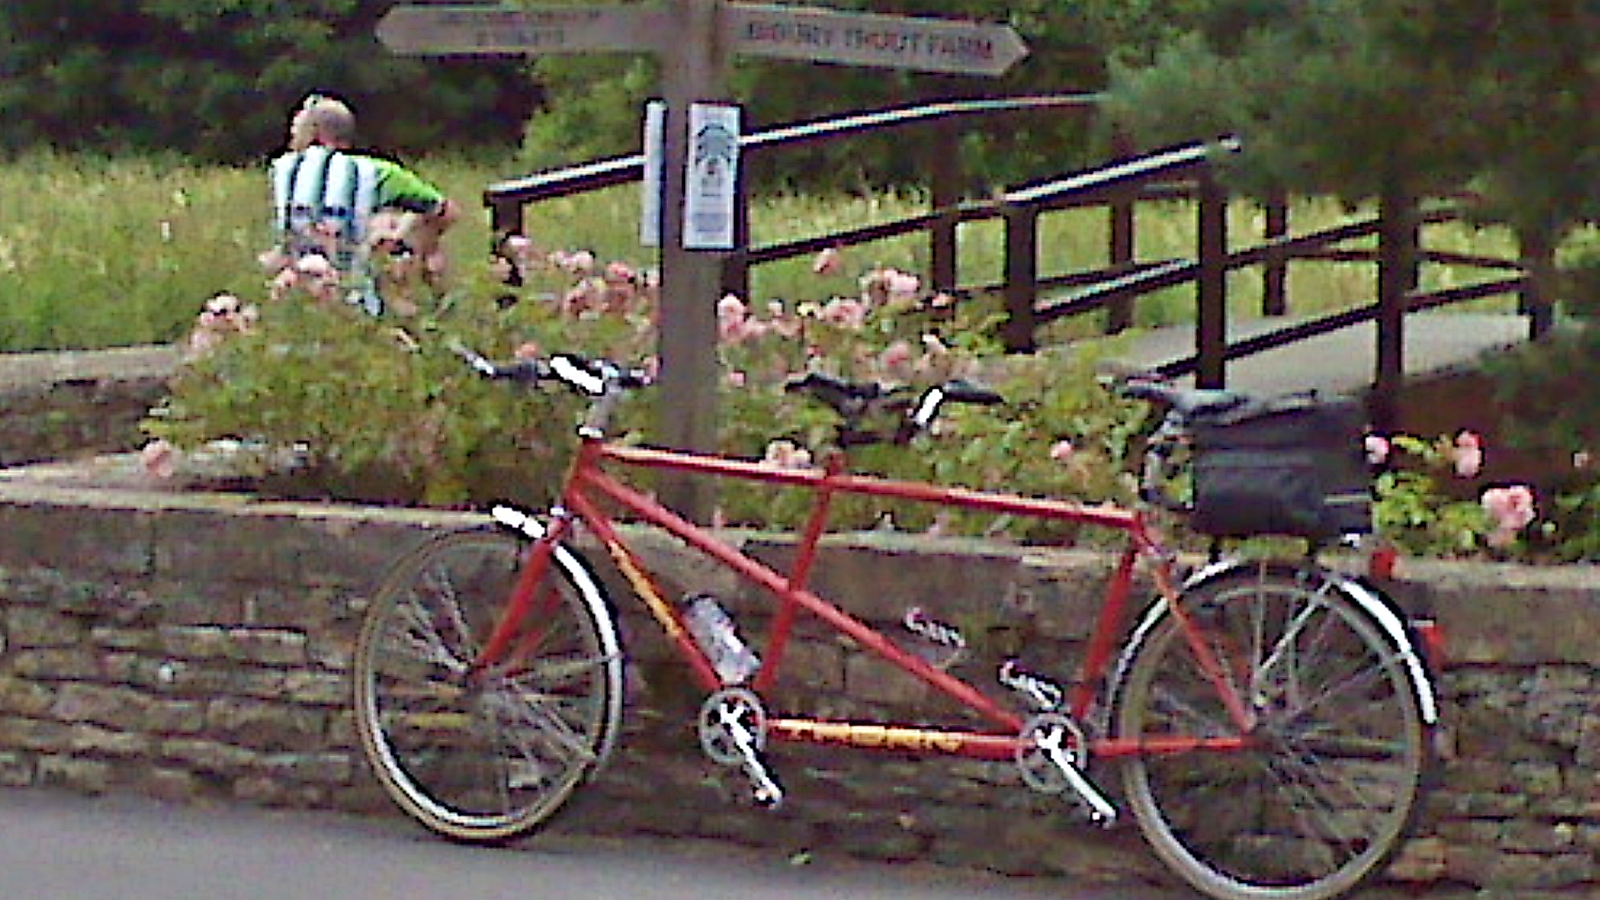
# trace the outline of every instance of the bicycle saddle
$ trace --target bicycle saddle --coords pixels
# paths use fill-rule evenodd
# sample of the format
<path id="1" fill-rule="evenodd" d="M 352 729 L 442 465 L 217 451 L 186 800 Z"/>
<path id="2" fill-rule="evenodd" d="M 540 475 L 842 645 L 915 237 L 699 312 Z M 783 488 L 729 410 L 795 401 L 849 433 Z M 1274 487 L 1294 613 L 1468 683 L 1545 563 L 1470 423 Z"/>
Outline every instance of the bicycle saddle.
<path id="1" fill-rule="evenodd" d="M 1144 378 L 1131 378 L 1119 383 L 1118 392 L 1124 396 L 1158 404 L 1171 409 L 1186 418 L 1198 416 L 1202 417 L 1231 411 L 1249 402 L 1251 398 L 1245 394 L 1224 389 L 1187 388 L 1167 382 Z"/>

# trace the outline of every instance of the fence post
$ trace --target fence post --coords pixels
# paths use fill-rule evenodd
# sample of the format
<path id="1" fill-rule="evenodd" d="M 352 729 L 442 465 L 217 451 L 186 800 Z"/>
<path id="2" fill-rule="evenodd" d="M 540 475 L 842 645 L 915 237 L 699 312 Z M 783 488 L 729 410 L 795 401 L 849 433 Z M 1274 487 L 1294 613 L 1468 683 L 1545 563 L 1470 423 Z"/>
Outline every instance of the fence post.
<path id="1" fill-rule="evenodd" d="M 740 182 L 737 201 L 734 207 L 734 249 L 724 255 L 720 277 L 721 296 L 733 295 L 749 303 L 756 299 L 750 296 L 750 268 L 748 260 L 749 240 L 749 207 L 745 173 L 741 172 L 738 177 Z"/>
<path id="2" fill-rule="evenodd" d="M 1281 189 L 1273 189 L 1264 206 L 1264 228 L 1263 239 L 1271 247 L 1265 256 L 1263 274 L 1262 315 L 1276 317 L 1287 315 L 1288 310 L 1286 293 L 1287 259 L 1283 249 L 1273 246 L 1288 235 L 1288 204 L 1286 192 Z"/>
<path id="3" fill-rule="evenodd" d="M 1399 426 L 1399 400 L 1404 378 L 1404 341 L 1408 296 L 1418 283 L 1419 248 L 1419 226 L 1416 215 L 1416 200 L 1399 178 L 1386 178 L 1380 201 L 1378 284 L 1378 307 L 1376 321 L 1376 368 L 1369 411 L 1374 429 L 1390 432 Z"/>
<path id="4" fill-rule="evenodd" d="M 1197 363 L 1195 383 L 1198 388 L 1221 389 L 1226 384 L 1227 316 L 1226 277 L 1227 273 L 1227 193 L 1207 170 L 1198 177 L 1198 260 L 1200 269 L 1197 284 L 1196 348 Z"/>
<path id="5" fill-rule="evenodd" d="M 1114 271 L 1132 266 L 1135 256 L 1135 199 L 1131 192 L 1120 190 L 1112 194 L 1107 207 L 1109 222 L 1109 262 Z M 1107 334 L 1118 334 L 1134 325 L 1134 302 L 1132 297 L 1119 297 L 1108 306 L 1105 330 Z"/>
<path id="6" fill-rule="evenodd" d="M 1116 190 L 1108 200 L 1107 206 L 1109 233 L 1108 263 L 1114 270 L 1133 265 L 1136 250 L 1135 213 L 1137 202 L 1137 189 L 1129 190 Z M 1130 297 L 1119 297 L 1108 306 L 1105 330 L 1107 334 L 1118 334 L 1134 325 L 1134 299 Z M 1119 131 L 1112 137 L 1112 148 L 1115 159 L 1122 159 L 1133 154 L 1133 144 L 1126 134 Z"/>
<path id="7" fill-rule="evenodd" d="M 960 144 L 958 131 L 949 120 L 941 120 L 931 125 L 932 139 L 928 145 L 932 210 L 939 215 L 929 229 L 930 249 L 931 287 L 936 291 L 953 292 L 959 285 L 957 232 L 959 221 L 955 208 L 962 195 L 963 168 L 957 151 Z"/>
<path id="8" fill-rule="evenodd" d="M 1553 308 L 1554 300 L 1551 289 L 1554 285 L 1555 268 L 1554 259 L 1554 242 L 1549 229 L 1538 228 L 1518 234 L 1522 263 L 1526 273 L 1524 286 L 1519 295 L 1519 312 L 1529 317 L 1530 338 L 1535 339 L 1547 333 L 1554 324 Z"/>
<path id="9" fill-rule="evenodd" d="M 1007 352 L 1021 353 L 1035 350 L 1035 333 L 1037 325 L 1037 212 L 1029 208 L 1014 205 L 1005 211 L 1005 271 L 1006 275 L 1005 298 L 1007 317 L 1002 326 L 1002 341 Z"/>

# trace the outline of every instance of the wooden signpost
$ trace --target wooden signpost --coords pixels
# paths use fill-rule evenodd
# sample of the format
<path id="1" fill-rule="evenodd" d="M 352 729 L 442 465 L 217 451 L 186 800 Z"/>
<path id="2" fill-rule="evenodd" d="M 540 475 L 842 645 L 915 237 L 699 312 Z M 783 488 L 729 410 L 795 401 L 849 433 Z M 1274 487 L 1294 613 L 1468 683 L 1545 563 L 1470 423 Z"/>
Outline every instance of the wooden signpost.
<path id="1" fill-rule="evenodd" d="M 728 57 L 738 54 L 795 60 L 959 74 L 1000 75 L 1027 54 L 1027 47 L 1008 25 L 830 10 L 812 7 L 705 0 L 665 0 L 657 5 L 552 6 L 421 4 L 395 6 L 377 23 L 377 38 L 394 53 L 413 55 L 496 54 L 532 55 L 597 52 L 655 53 L 661 60 L 661 94 L 667 111 L 662 150 L 660 395 L 659 442 L 678 449 L 707 450 L 715 448 L 717 429 L 716 311 L 726 250 L 684 247 L 685 177 L 689 153 L 688 116 L 693 103 L 725 103 Z M 686 479 L 661 486 L 664 501 L 703 522 L 711 510 L 709 486 Z"/>

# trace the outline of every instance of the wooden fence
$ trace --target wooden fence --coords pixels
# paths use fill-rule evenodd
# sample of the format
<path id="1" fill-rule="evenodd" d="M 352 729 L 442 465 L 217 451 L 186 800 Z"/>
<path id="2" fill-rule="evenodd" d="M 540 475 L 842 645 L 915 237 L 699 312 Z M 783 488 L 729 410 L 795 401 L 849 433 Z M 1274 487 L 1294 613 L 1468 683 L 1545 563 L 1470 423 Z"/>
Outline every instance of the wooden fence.
<path id="1" fill-rule="evenodd" d="M 1265 203 L 1263 232 L 1252 246 L 1231 249 L 1226 213 L 1231 199 L 1214 174 L 1217 157 L 1249 150 L 1228 138 L 1130 154 L 1109 163 L 975 200 L 960 195 L 964 177 L 953 139 L 925 141 L 939 150 L 927 160 L 930 210 L 890 222 L 751 247 L 747 209 L 740 208 L 735 251 L 726 260 L 722 290 L 747 297 L 754 266 L 910 234 L 927 235 L 932 289 L 960 294 L 992 293 L 1004 297 L 1006 313 L 1000 337 L 1011 352 L 1033 351 L 1041 326 L 1061 319 L 1104 312 L 1103 329 L 1114 334 L 1132 325 L 1138 298 L 1181 285 L 1195 284 L 1195 353 L 1161 368 L 1169 376 L 1193 375 L 1198 386 L 1224 387 L 1228 361 L 1366 322 L 1376 322 L 1377 351 L 1370 410 L 1375 426 L 1392 426 L 1402 381 L 1405 322 L 1409 313 L 1496 296 L 1516 295 L 1534 338 L 1552 325 L 1552 304 L 1533 273 L 1550 271 L 1550 249 L 1525 248 L 1521 258 L 1510 259 L 1426 249 L 1422 241 L 1422 226 L 1461 219 L 1471 198 L 1422 202 L 1398 189 L 1381 199 L 1378 215 L 1308 234 L 1291 235 L 1286 199 Z M 766 153 L 888 129 L 994 127 L 1017 115 L 1083 116 L 1099 103 L 1099 95 L 1054 95 L 932 103 L 789 126 L 743 135 L 744 153 Z M 1286 317 L 1291 309 L 1286 289 L 1288 267 L 1296 260 L 1374 264 L 1374 301 L 1232 343 L 1228 341 L 1227 279 L 1235 269 L 1260 268 L 1263 317 Z M 528 204 L 638 181 L 645 165 L 642 154 L 607 159 L 492 185 L 484 192 L 497 242 L 524 231 Z M 1107 266 L 1041 276 L 1040 219 L 1056 211 L 1099 207 L 1106 211 Z M 1198 216 L 1193 257 L 1136 261 L 1136 209 L 1142 202 L 1190 200 Z M 1003 282 L 986 284 L 964 283 L 958 268 L 961 223 L 1002 219 L 1005 233 Z M 1434 291 L 1418 290 L 1420 266 L 1426 262 L 1473 268 L 1487 274 L 1469 285 Z M 1376 248 L 1348 246 L 1376 235 Z"/>

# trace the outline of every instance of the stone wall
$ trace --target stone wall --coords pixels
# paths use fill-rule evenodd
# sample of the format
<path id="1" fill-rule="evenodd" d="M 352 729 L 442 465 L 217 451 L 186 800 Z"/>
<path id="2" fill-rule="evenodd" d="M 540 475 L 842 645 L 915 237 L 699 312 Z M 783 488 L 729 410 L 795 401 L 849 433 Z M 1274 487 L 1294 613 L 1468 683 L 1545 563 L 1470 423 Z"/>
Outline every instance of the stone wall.
<path id="1" fill-rule="evenodd" d="M 167 345 L 83 353 L 73 352 L 16 354 L 0 354 L 0 409 L 6 426 L 0 429 L 0 466 L 12 466 L 39 461 L 120 452 L 135 448 L 142 443 L 140 424 L 151 408 L 165 396 L 166 380 L 179 360 L 179 349 Z"/>
<path id="2" fill-rule="evenodd" d="M 96 487 L 55 479 L 45 472 L 0 477 L 0 784 L 148 793 L 165 798 L 328 808 L 397 816 L 373 785 L 355 749 L 348 703 L 348 662 L 368 589 L 389 559 L 430 532 L 471 519 L 455 513 L 260 502 L 242 496 Z M 1411 563 L 1407 594 L 1426 594 L 1450 641 L 1451 663 L 1445 677 L 1447 759 L 1419 832 L 1391 873 L 1409 893 L 1440 895 L 1482 889 L 1499 896 L 1595 896 L 1600 889 L 1600 580 L 1589 570 Z M 743 782 L 700 757 L 692 725 L 698 701 L 646 623 L 627 619 L 631 664 L 623 751 L 554 828 L 607 835 L 651 834 L 730 840 L 792 854 L 846 854 L 880 860 L 918 859 L 1011 872 L 1070 874 L 1076 884 L 1166 882 L 1129 827 L 1101 833 L 1053 802 L 1024 790 L 1010 766 L 938 759 L 918 764 L 892 754 L 826 755 L 784 745 L 772 754 L 791 801 L 777 814 L 751 809 Z M 839 589 L 848 608 L 889 628 L 913 604 L 951 619 L 995 653 L 1020 652 L 1044 666 L 1082 640 L 1105 572 L 1104 560 L 1080 553 L 1027 553 L 976 543 L 876 538 L 831 544 L 817 574 L 822 589 Z M 832 640 L 804 634 L 773 704 L 815 703 L 832 715 L 926 701 L 920 685 L 875 668 Z M 745 624 L 761 624 L 746 597 L 702 567 L 660 546 L 649 554 L 671 585 L 719 592 Z M 736 536 L 754 553 L 777 559 L 785 548 L 753 534 Z"/>

